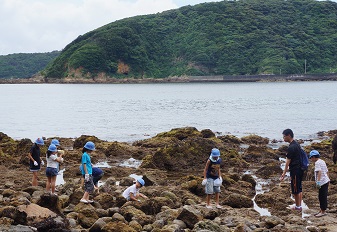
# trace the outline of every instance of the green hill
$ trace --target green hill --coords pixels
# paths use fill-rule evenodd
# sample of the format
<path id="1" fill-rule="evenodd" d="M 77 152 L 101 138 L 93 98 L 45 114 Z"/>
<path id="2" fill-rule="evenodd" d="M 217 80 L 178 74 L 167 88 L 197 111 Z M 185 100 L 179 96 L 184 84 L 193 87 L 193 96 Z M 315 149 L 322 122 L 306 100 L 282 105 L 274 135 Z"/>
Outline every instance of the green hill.
<path id="1" fill-rule="evenodd" d="M 75 77 L 79 76 L 91 78 L 103 73 L 110 77 L 122 78 L 126 77 L 145 78 L 150 77 L 159 78 L 172 76 L 195 75 L 225 75 L 284 74 L 316 73 L 329 73 L 337 70 L 337 3 L 329 1 L 301 0 L 241 0 L 199 4 L 194 6 L 187 6 L 157 14 L 128 18 L 111 23 L 80 36 L 66 47 L 50 66 L 44 71 L 47 78 Z"/>
<path id="2" fill-rule="evenodd" d="M 45 68 L 47 64 L 57 57 L 61 53 L 58 51 L 55 51 L 47 53 L 24 53 L 5 55 L 0 55 L 0 78 L 27 78 L 37 73 Z"/>

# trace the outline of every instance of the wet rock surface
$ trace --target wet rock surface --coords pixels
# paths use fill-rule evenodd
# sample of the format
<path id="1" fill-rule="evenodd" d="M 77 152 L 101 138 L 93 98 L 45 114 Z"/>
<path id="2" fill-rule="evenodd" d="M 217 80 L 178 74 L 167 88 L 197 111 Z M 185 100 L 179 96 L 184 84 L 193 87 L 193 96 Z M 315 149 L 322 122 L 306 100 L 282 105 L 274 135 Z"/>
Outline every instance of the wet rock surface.
<path id="1" fill-rule="evenodd" d="M 312 215 L 319 210 L 318 191 L 314 186 L 312 163 L 304 177 L 303 186 L 303 200 L 307 206 L 302 213 L 294 212 L 286 207 L 294 203 L 291 197 L 288 179 L 281 183 L 277 180 L 282 172 L 280 159 L 285 158 L 287 145 L 279 141 L 272 141 L 254 134 L 241 138 L 230 135 L 215 136 L 218 134 L 208 130 L 199 131 L 192 127 L 173 129 L 146 140 L 136 141 L 132 144 L 106 141 L 100 139 L 92 135 L 84 135 L 78 138 L 58 138 L 65 152 L 64 161 L 60 168 L 65 170 L 63 177 L 66 184 L 57 186 L 58 197 L 44 192 L 46 180 L 44 166 L 39 173 L 38 187 L 31 187 L 32 175 L 29 171 L 28 160 L 26 156 L 32 143 L 29 139 L 15 140 L 0 131 L 0 180 L 2 184 L 0 188 L 0 231 L 147 231 L 151 232 L 202 231 L 337 231 L 336 217 L 337 193 L 337 166 L 333 162 L 333 156 L 336 151 L 337 131 L 321 132 L 317 135 L 319 140 L 300 142 L 307 144 L 303 147 L 307 152 L 313 149 L 318 150 L 328 165 L 331 180 L 328 199 L 329 205 L 328 214 L 320 219 Z M 100 191 L 93 194 L 94 204 L 85 204 L 79 202 L 83 194 L 80 178 L 79 167 L 83 144 L 90 140 L 95 142 L 96 150 L 91 156 L 94 164 L 98 162 L 107 162 L 111 167 L 103 167 L 104 174 Z M 216 208 L 212 196 L 212 209 L 205 208 L 205 197 L 204 188 L 201 184 L 204 166 L 213 147 L 219 147 L 223 161 L 221 165 L 223 181 L 220 196 L 221 209 Z M 127 202 L 120 194 L 134 182 L 130 174 L 143 176 L 146 184 L 140 191 L 150 198 L 139 202 Z M 129 159 L 141 161 L 141 165 L 137 167 L 120 164 Z M 271 216 L 262 216 L 252 201 L 253 197 L 257 206 L 269 211 Z M 262 193 L 257 191 L 261 184 L 261 180 L 265 181 L 267 187 Z M 44 143 L 49 144 L 52 138 L 46 138 Z M 46 151 L 46 145 L 41 150 L 43 155 Z"/>

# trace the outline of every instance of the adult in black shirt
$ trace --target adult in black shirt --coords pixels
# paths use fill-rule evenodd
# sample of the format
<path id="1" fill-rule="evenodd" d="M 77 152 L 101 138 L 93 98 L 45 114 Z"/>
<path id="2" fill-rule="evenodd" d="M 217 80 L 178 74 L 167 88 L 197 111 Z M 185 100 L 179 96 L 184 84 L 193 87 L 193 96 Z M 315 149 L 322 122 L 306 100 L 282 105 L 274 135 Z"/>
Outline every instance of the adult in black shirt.
<path id="1" fill-rule="evenodd" d="M 285 168 L 280 178 L 281 182 L 283 180 L 288 170 L 290 171 L 291 185 L 291 189 L 293 196 L 294 194 L 295 202 L 295 207 L 292 207 L 292 209 L 300 211 L 302 210 L 301 204 L 302 200 L 302 184 L 303 170 L 301 169 L 300 160 L 300 152 L 301 154 L 300 145 L 293 139 L 294 135 L 292 129 L 287 129 L 283 131 L 283 138 L 285 142 L 289 142 L 289 146 L 287 151 Z"/>

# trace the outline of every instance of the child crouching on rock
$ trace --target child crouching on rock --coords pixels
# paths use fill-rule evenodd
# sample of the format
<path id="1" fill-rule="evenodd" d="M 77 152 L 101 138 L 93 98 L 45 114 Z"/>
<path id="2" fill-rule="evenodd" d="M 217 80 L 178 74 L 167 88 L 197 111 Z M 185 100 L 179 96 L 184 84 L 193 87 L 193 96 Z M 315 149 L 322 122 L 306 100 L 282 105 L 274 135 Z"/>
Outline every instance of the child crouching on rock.
<path id="1" fill-rule="evenodd" d="M 315 166 L 314 172 L 315 176 L 316 186 L 319 190 L 319 197 L 318 195 L 320 206 L 320 210 L 318 213 L 314 214 L 316 217 L 321 217 L 326 215 L 327 203 L 328 189 L 330 180 L 328 176 L 328 171 L 326 163 L 322 159 L 318 158 L 321 156 L 317 150 L 312 150 L 309 155 L 309 159 L 314 162 Z"/>
<path id="2" fill-rule="evenodd" d="M 140 178 L 141 179 L 137 179 L 136 183 L 129 187 L 123 192 L 122 196 L 128 200 L 129 201 L 141 201 L 137 198 L 141 197 L 147 199 L 149 198 L 143 194 L 142 195 L 139 191 L 141 187 L 145 185 L 145 181 L 144 180 Z"/>
<path id="3" fill-rule="evenodd" d="M 215 193 L 216 207 L 217 208 L 222 208 L 222 207 L 219 203 L 220 188 L 222 180 L 221 176 L 220 165 L 222 160 L 220 157 L 220 153 L 219 149 L 215 148 L 213 148 L 211 152 L 210 156 L 206 163 L 206 165 L 204 171 L 204 176 L 203 185 L 205 185 L 205 193 L 207 194 L 206 203 L 206 208 L 212 208 L 210 201 L 211 195 Z M 216 183 L 219 182 L 221 183 Z"/>

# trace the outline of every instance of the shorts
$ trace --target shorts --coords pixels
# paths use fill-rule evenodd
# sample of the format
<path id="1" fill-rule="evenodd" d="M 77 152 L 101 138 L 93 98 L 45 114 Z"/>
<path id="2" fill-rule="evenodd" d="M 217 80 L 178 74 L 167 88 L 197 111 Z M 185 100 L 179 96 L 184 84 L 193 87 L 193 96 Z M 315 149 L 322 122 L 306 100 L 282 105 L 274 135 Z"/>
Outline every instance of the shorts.
<path id="1" fill-rule="evenodd" d="M 58 169 L 57 168 L 47 167 L 46 170 L 46 176 L 48 177 L 57 176 L 58 174 Z"/>
<path id="2" fill-rule="evenodd" d="M 210 178 L 207 178 L 207 182 L 205 188 L 205 193 L 208 194 L 220 193 L 220 186 L 214 186 L 214 179 Z"/>
<path id="3" fill-rule="evenodd" d="M 92 193 L 94 190 L 94 186 L 93 179 L 92 175 L 89 175 L 89 181 L 86 181 L 85 179 L 85 175 L 83 175 L 84 181 L 84 191 L 90 193 Z"/>
<path id="4" fill-rule="evenodd" d="M 291 170 L 290 169 L 291 186 L 292 195 L 293 194 L 298 194 L 302 192 L 302 185 L 303 171 L 299 168 Z"/>

